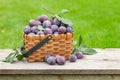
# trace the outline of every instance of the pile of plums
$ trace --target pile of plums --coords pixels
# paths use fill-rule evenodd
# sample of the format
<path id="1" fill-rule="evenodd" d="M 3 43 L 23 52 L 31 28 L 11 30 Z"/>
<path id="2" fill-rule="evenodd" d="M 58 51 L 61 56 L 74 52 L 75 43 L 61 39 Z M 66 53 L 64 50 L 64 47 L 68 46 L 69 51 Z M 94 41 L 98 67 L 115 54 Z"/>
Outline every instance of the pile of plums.
<path id="1" fill-rule="evenodd" d="M 57 55 L 56 56 L 46 55 L 45 58 L 46 63 L 50 64 L 51 65 L 59 64 L 60 65 L 64 65 L 66 62 L 65 58 L 63 56 Z M 72 62 L 76 62 L 77 59 L 82 59 L 83 57 L 83 53 L 79 51 L 80 52 L 75 52 L 75 54 L 71 54 L 69 57 L 69 61 Z"/>
<path id="2" fill-rule="evenodd" d="M 43 15 L 39 16 L 35 19 L 31 19 L 28 24 L 29 25 L 25 26 L 24 30 L 23 30 L 25 34 L 31 35 L 35 35 L 48 34 L 64 34 L 73 32 L 73 30 L 72 25 L 66 24 L 65 24 L 57 19 L 58 18 L 54 17 L 51 19 L 46 15 Z M 42 30 L 37 27 L 41 26 L 43 29 Z"/>

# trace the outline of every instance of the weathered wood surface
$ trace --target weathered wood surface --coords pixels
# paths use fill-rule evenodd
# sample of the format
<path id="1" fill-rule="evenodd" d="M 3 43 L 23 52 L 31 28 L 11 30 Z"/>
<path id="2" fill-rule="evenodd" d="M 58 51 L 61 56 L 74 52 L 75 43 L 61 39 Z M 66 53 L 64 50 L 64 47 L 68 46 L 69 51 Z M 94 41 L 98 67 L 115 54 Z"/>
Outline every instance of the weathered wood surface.
<path id="1" fill-rule="evenodd" d="M 43 75 L 38 74 L 40 75 L 33 75 L 27 74 L 29 75 L 0 75 L 0 80 L 120 80 L 120 76 L 118 75 L 94 75 L 96 74 L 92 75 L 74 75 L 76 74 L 70 75 L 63 75 L 65 74 L 61 75 L 53 75 L 49 74 L 51 75 L 45 75 L 47 74 Z"/>
<path id="2" fill-rule="evenodd" d="M 13 64 L 7 63 L 0 61 L 0 74 L 75 74 L 73 75 L 78 74 L 120 74 L 120 48 L 116 49 L 118 48 L 112 48 L 110 49 L 96 49 L 96 50 L 98 53 L 94 55 L 85 55 L 83 59 L 76 60 L 78 61 L 73 63 L 72 63 L 68 61 L 67 61 L 65 65 L 61 66 L 62 65 L 49 65 L 44 62 L 41 62 L 29 63 L 24 59 L 23 61 L 17 62 L 11 63 Z M 1 49 L 0 52 L 0 60 L 4 59 L 12 50 L 10 49 Z"/>

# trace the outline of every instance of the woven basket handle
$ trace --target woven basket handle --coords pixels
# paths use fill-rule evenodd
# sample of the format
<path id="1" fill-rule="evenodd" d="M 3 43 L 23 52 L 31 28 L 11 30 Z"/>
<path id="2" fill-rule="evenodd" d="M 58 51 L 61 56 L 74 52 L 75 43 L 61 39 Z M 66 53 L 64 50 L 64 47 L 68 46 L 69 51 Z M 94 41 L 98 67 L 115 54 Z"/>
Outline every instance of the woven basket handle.
<path id="1" fill-rule="evenodd" d="M 48 36 L 37 44 L 25 53 L 22 55 L 25 57 L 27 57 L 35 51 L 41 47 L 47 42 L 51 39 L 52 39 L 52 35 L 48 35 Z"/>

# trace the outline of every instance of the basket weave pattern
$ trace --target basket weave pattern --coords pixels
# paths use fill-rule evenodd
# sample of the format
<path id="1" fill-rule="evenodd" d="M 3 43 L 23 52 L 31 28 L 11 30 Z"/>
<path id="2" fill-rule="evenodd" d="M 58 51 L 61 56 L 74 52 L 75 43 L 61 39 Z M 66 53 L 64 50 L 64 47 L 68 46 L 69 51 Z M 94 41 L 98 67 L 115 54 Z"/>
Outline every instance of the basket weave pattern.
<path id="1" fill-rule="evenodd" d="M 72 47 L 73 37 L 73 33 L 69 33 L 65 34 L 56 34 L 52 35 L 52 39 L 50 40 L 46 43 L 40 48 L 31 54 L 27 57 L 27 61 L 29 62 L 44 61 L 45 56 L 48 54 L 55 56 L 56 55 L 60 55 L 64 57 L 66 58 L 64 59 L 68 59 L 70 55 L 72 52 Z M 27 51 L 37 44 L 39 42 L 44 39 L 44 38 L 48 36 L 49 35 L 27 35 L 23 33 L 23 37 L 24 41 L 25 49 Z"/>

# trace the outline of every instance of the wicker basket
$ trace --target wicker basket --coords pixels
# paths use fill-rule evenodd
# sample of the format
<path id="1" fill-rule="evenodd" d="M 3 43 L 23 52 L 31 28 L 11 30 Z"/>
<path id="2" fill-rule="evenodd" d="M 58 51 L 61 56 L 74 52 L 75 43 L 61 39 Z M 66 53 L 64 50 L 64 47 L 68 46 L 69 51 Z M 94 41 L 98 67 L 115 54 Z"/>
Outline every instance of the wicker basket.
<path id="1" fill-rule="evenodd" d="M 72 52 L 72 47 L 73 37 L 73 33 L 68 33 L 66 34 L 54 34 L 52 35 L 52 39 L 50 40 L 46 43 L 40 48 L 28 56 L 27 59 L 28 62 L 44 61 L 45 56 L 48 54 L 55 56 L 56 55 L 60 55 L 64 57 L 66 58 L 64 59 L 68 59 L 70 55 Z M 24 41 L 25 49 L 27 51 L 37 44 L 39 42 L 44 39 L 44 38 L 48 36 L 49 35 L 28 35 L 23 33 L 23 37 Z"/>

